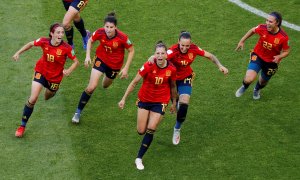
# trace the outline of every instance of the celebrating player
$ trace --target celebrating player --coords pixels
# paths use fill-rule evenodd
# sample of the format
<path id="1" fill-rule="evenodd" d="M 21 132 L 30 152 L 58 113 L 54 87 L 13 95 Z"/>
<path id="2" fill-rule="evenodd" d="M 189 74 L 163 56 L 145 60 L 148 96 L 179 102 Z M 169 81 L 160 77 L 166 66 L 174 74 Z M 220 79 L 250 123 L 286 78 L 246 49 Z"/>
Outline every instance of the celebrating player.
<path id="1" fill-rule="evenodd" d="M 246 74 L 243 80 L 243 84 L 235 93 L 236 97 L 242 96 L 249 86 L 256 78 L 260 70 L 261 72 L 258 82 L 257 82 L 253 92 L 253 99 L 260 99 L 260 93 L 261 89 L 265 87 L 270 79 L 278 70 L 278 66 L 282 59 L 288 56 L 290 49 L 288 42 L 289 40 L 288 36 L 281 27 L 282 17 L 280 13 L 276 12 L 271 12 L 268 16 L 266 20 L 266 24 L 262 24 L 252 28 L 245 34 L 239 42 L 236 49 L 237 51 L 243 49 L 245 41 L 254 34 L 258 34 L 260 37 L 255 47 L 253 52 L 251 53 L 251 57 Z"/>
<path id="2" fill-rule="evenodd" d="M 64 34 L 64 29 L 62 25 L 58 23 L 56 23 L 50 26 L 50 38 L 40 38 L 34 41 L 29 42 L 25 45 L 13 55 L 13 58 L 16 62 L 19 58 L 19 55 L 28 50 L 34 46 L 39 46 L 43 49 L 43 54 L 36 64 L 35 69 L 35 74 L 32 82 L 31 93 L 30 97 L 25 105 L 22 117 L 21 126 L 17 130 L 15 134 L 16 137 L 22 137 L 25 131 L 26 125 L 33 111 L 35 103 L 37 102 L 39 95 L 43 88 L 46 88 L 45 93 L 45 100 L 47 100 L 54 96 L 58 89 L 63 76 L 69 76 L 74 69 L 80 64 L 74 53 L 71 46 L 66 43 L 62 41 Z M 73 60 L 73 64 L 67 69 L 64 69 L 64 65 L 68 57 Z"/>
<path id="3" fill-rule="evenodd" d="M 85 65 L 87 68 L 91 63 L 90 52 L 93 44 L 97 39 L 100 43 L 96 51 L 96 55 L 93 67 L 91 73 L 89 84 L 85 90 L 82 94 L 76 111 L 72 119 L 72 123 L 79 123 L 81 113 L 83 109 L 89 100 L 92 94 L 96 88 L 99 80 L 102 75 L 105 74 L 103 78 L 102 84 L 103 88 L 108 88 L 119 73 L 119 71 L 121 75 L 121 79 L 128 77 L 128 71 L 134 55 L 134 48 L 132 44 L 128 38 L 126 34 L 117 29 L 117 20 L 114 12 L 107 14 L 104 20 L 104 28 L 100 28 L 96 30 L 88 41 L 86 54 Z M 126 63 L 122 70 L 121 70 L 124 60 L 125 49 L 129 50 L 128 51 L 128 55 Z"/>
<path id="4" fill-rule="evenodd" d="M 180 140 L 180 131 L 182 123 L 185 121 L 191 95 L 192 91 L 192 83 L 195 74 L 193 72 L 191 65 L 197 56 L 203 56 L 210 60 L 217 65 L 218 69 L 225 75 L 228 73 L 228 69 L 222 65 L 218 59 L 212 54 L 202 49 L 196 45 L 191 42 L 191 36 L 189 32 L 184 31 L 180 33 L 178 43 L 172 46 L 168 51 L 168 59 L 173 63 L 177 70 L 177 79 L 176 83 L 179 96 L 176 122 L 174 129 L 172 141 L 174 145 L 179 144 Z"/>
<path id="5" fill-rule="evenodd" d="M 125 101 L 128 96 L 134 89 L 138 82 L 143 78 L 143 83 L 138 94 L 138 100 L 137 104 L 138 108 L 137 127 L 137 130 L 140 135 L 144 135 L 135 163 L 138 170 L 144 170 L 144 166 L 141 160 L 152 142 L 154 133 L 158 126 L 165 112 L 166 108 L 172 94 L 172 100 L 171 113 L 176 111 L 176 76 L 176 69 L 171 63 L 166 60 L 167 56 L 167 47 L 160 41 L 156 44 L 154 56 L 157 60 L 153 63 L 146 62 L 138 72 L 136 76 L 133 80 L 129 85 L 123 97 L 119 103 L 119 107 L 123 109 L 125 105 Z"/>
<path id="6" fill-rule="evenodd" d="M 73 38 L 74 32 L 73 28 L 71 24 L 73 20 L 73 22 L 75 26 L 81 34 L 83 43 L 83 47 L 86 51 L 87 42 L 89 38 L 90 34 L 90 32 L 85 29 L 84 22 L 80 15 L 80 10 L 81 12 L 86 5 L 87 5 L 88 1 L 89 0 L 62 0 L 62 1 L 67 12 L 66 13 L 63 19 L 63 24 L 68 42 L 72 47 L 74 50 Z"/>

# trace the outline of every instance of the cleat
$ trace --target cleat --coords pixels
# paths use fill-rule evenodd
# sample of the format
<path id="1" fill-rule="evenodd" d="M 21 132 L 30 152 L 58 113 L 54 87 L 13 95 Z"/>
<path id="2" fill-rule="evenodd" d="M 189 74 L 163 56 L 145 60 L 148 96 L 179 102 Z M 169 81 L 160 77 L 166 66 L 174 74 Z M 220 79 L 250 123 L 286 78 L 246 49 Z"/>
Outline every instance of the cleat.
<path id="1" fill-rule="evenodd" d="M 244 93 L 246 90 L 246 89 L 243 85 L 236 91 L 235 96 L 237 97 L 241 97 Z"/>
<path id="2" fill-rule="evenodd" d="M 72 123 L 78 124 L 80 119 L 80 113 L 75 113 L 72 119 Z"/>
<path id="3" fill-rule="evenodd" d="M 83 45 L 83 49 L 86 50 L 87 46 L 88 39 L 90 38 L 90 33 L 87 29 L 86 31 L 86 35 L 87 33 L 86 37 L 82 37 Z"/>
<path id="4" fill-rule="evenodd" d="M 173 136 L 172 141 L 174 145 L 178 145 L 180 141 L 180 129 L 178 129 L 174 128 Z"/>
<path id="5" fill-rule="evenodd" d="M 260 99 L 260 90 L 258 90 L 254 89 L 253 94 L 253 99 L 257 100 Z"/>
<path id="6" fill-rule="evenodd" d="M 144 164 L 143 166 L 142 159 L 140 158 L 136 158 L 135 160 L 136 168 L 139 170 L 143 170 L 144 168 Z"/>
<path id="7" fill-rule="evenodd" d="M 71 46 L 74 51 L 75 49 L 75 47 L 73 43 Z"/>
<path id="8" fill-rule="evenodd" d="M 21 126 L 16 130 L 15 135 L 15 136 L 19 138 L 23 137 L 23 135 L 25 131 L 25 127 L 23 126 Z"/>

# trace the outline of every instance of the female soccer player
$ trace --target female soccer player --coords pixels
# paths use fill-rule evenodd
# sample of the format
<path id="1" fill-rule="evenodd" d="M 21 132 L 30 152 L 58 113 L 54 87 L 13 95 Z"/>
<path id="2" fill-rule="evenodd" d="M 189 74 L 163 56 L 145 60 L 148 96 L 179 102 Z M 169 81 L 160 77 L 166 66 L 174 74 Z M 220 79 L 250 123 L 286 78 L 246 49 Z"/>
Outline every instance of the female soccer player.
<path id="1" fill-rule="evenodd" d="M 191 65 L 197 56 L 197 55 L 206 57 L 214 63 L 222 73 L 226 75 L 228 73 L 228 69 L 222 65 L 218 59 L 212 54 L 202 49 L 196 45 L 191 42 L 191 36 L 189 32 L 184 31 L 180 33 L 180 35 L 177 44 L 173 45 L 168 51 L 168 59 L 173 63 L 177 70 L 177 81 L 176 81 L 179 98 L 177 108 L 177 117 L 172 140 L 173 144 L 175 145 L 179 144 L 180 140 L 180 131 L 182 123 L 185 121 L 189 103 L 192 90 L 192 82 L 194 75 Z"/>
<path id="2" fill-rule="evenodd" d="M 143 139 L 135 162 L 137 169 L 142 170 L 145 168 L 141 160 L 152 142 L 154 133 L 158 126 L 165 112 L 166 108 L 171 96 L 173 101 L 171 108 L 171 112 L 176 112 L 176 69 L 171 63 L 166 60 L 167 56 L 167 48 L 161 41 L 156 44 L 154 56 L 157 60 L 153 63 L 146 62 L 141 68 L 138 72 L 136 76 L 133 80 L 129 85 L 123 97 L 119 103 L 119 107 L 123 109 L 125 105 L 125 101 L 128 96 L 134 89 L 138 82 L 143 78 L 143 83 L 138 94 L 138 100 L 137 107 L 138 105 L 137 130 L 140 135 L 145 134 Z"/>
<path id="3" fill-rule="evenodd" d="M 90 36 L 90 32 L 85 29 L 84 22 L 80 15 L 80 11 L 82 11 L 87 4 L 88 2 L 88 0 L 62 0 L 62 1 L 67 12 L 66 13 L 63 19 L 63 24 L 68 42 L 72 47 L 74 49 L 73 39 L 74 31 L 72 25 L 71 27 L 72 20 L 75 26 L 81 34 L 83 43 L 83 47 L 85 51 L 86 50 L 87 42 Z"/>
<path id="4" fill-rule="evenodd" d="M 253 52 L 251 53 L 251 57 L 246 74 L 243 80 L 242 85 L 235 93 L 236 97 L 242 96 L 249 86 L 256 78 L 260 70 L 261 74 L 253 92 L 253 99 L 260 99 L 260 90 L 266 86 L 268 82 L 271 78 L 278 70 L 278 66 L 282 59 L 288 56 L 290 51 L 289 42 L 288 44 L 289 39 L 288 36 L 281 27 L 282 17 L 280 13 L 276 12 L 271 12 L 268 16 L 266 20 L 266 24 L 261 24 L 256 27 L 251 28 L 246 34 L 242 37 L 237 46 L 236 51 L 243 49 L 245 41 L 254 34 L 258 34 L 260 37 L 255 47 Z"/>
<path id="5" fill-rule="evenodd" d="M 92 94 L 96 88 L 99 80 L 102 75 L 105 74 L 103 78 L 102 84 L 103 88 L 108 88 L 119 73 L 121 74 L 121 79 L 128 77 L 128 71 L 134 55 L 134 48 L 131 42 L 128 38 L 126 34 L 117 29 L 117 20 L 114 12 L 107 14 L 104 20 L 104 28 L 100 28 L 96 30 L 88 41 L 86 54 L 85 65 L 87 68 L 91 62 L 90 53 L 93 43 L 98 40 L 100 43 L 96 51 L 96 55 L 90 78 L 89 83 L 85 90 L 82 94 L 76 111 L 72 119 L 72 123 L 79 123 L 81 113 L 84 107 L 88 102 Z M 128 54 L 127 61 L 123 69 L 120 71 L 122 67 L 124 60 L 125 49 L 128 49 Z"/>
<path id="6" fill-rule="evenodd" d="M 34 46 L 40 46 L 43 51 L 43 54 L 36 64 L 35 69 L 35 74 L 32 82 L 31 93 L 30 97 L 25 105 L 22 117 L 21 126 L 17 130 L 15 134 L 16 137 L 22 137 L 25 131 L 26 125 L 33 111 L 34 107 L 43 88 L 46 88 L 45 93 L 45 100 L 47 100 L 54 96 L 59 87 L 61 81 L 64 76 L 69 76 L 72 72 L 79 64 L 79 62 L 74 53 L 70 45 L 62 41 L 64 34 L 64 29 L 62 25 L 58 23 L 56 23 L 50 26 L 50 38 L 40 38 L 34 41 L 29 42 L 25 45 L 13 55 L 13 58 L 16 62 L 19 58 L 20 54 L 28 50 Z M 73 64 L 67 69 L 64 69 L 64 65 L 67 59 L 67 57 L 73 60 Z"/>

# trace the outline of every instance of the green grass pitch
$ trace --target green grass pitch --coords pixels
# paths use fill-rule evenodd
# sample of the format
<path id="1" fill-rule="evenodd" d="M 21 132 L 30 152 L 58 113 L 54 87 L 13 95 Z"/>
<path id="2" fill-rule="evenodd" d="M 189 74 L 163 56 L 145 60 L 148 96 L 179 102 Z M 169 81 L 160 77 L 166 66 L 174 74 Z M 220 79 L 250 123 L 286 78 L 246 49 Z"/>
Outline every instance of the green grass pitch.
<path id="1" fill-rule="evenodd" d="M 98 87 L 84 110 L 80 125 L 72 125 L 71 120 L 81 94 L 88 82 L 90 70 L 83 67 L 85 53 L 82 49 L 80 33 L 75 29 L 75 46 L 77 55 L 82 65 L 69 77 L 64 79 L 56 96 L 45 103 L 42 94 L 36 105 L 23 138 L 19 139 L 13 136 L 19 123 L 24 104 L 30 94 L 31 80 L 35 63 L 41 55 L 40 48 L 34 48 L 22 54 L 18 62 L 11 61 L 13 54 L 26 43 L 42 36 L 47 36 L 50 24 L 61 21 L 65 13 L 61 0 L 24 0 L 5 0 L 0 2 L 0 39 L 1 74 L 0 83 L 0 179 L 217 179 L 299 179 L 300 150 L 300 85 L 299 80 L 300 68 L 300 32 L 284 27 L 290 38 L 291 53 L 281 64 L 277 73 L 262 92 L 262 98 L 256 102 L 252 98 L 253 84 L 242 98 L 235 98 L 234 93 L 240 85 L 246 69 L 249 50 L 254 47 L 258 37 L 253 37 L 246 42 L 245 50 L 241 52 L 234 51 L 239 40 L 249 29 L 260 23 L 264 23 L 264 19 L 248 12 L 225 0 L 192 0 L 188 1 L 176 0 L 156 1 L 138 0 L 126 1 L 90 0 L 89 4 L 81 14 L 85 22 L 86 28 L 93 32 L 98 28 L 103 26 L 103 18 L 108 12 L 115 10 L 119 21 L 118 28 L 128 34 L 135 47 L 135 57 L 130 68 L 129 79 L 125 80 L 116 79 L 113 85 L 107 90 Z M 141 66 L 153 52 L 155 42 L 162 39 L 169 46 L 177 42 L 178 33 L 182 30 L 187 30 L 191 32 L 193 42 L 206 50 L 215 54 L 230 71 L 228 76 L 224 77 L 213 64 L 204 58 L 198 57 L 193 64 L 193 68 L 197 75 L 194 83 L 190 106 L 186 121 L 183 125 L 181 143 L 177 146 L 172 145 L 171 139 L 175 116 L 167 113 L 155 134 L 153 143 L 144 158 L 145 171 L 139 171 L 135 168 L 134 161 L 142 138 L 136 134 L 136 109 L 135 104 L 137 88 L 129 98 L 124 110 L 119 110 L 117 104 L 129 83 Z M 249 4 L 266 12 L 275 10 L 283 13 L 283 19 L 300 26 L 298 11 L 300 7 L 299 0 L 282 1 L 276 0 L 271 2 L 251 0 L 245 0 Z"/>

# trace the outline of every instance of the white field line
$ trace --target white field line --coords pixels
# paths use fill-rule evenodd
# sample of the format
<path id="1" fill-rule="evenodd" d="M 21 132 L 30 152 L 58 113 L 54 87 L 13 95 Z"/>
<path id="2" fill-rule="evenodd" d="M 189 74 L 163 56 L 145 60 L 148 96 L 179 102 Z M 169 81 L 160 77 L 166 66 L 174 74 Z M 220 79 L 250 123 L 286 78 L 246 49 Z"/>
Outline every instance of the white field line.
<path id="1" fill-rule="evenodd" d="M 239 6 L 244 9 L 253 13 L 264 18 L 267 18 L 268 14 L 247 4 L 239 0 L 228 0 L 228 1 L 233 3 Z M 284 20 L 282 22 L 283 27 L 284 26 L 290 28 L 297 31 L 300 31 L 300 26 L 290 23 Z"/>

